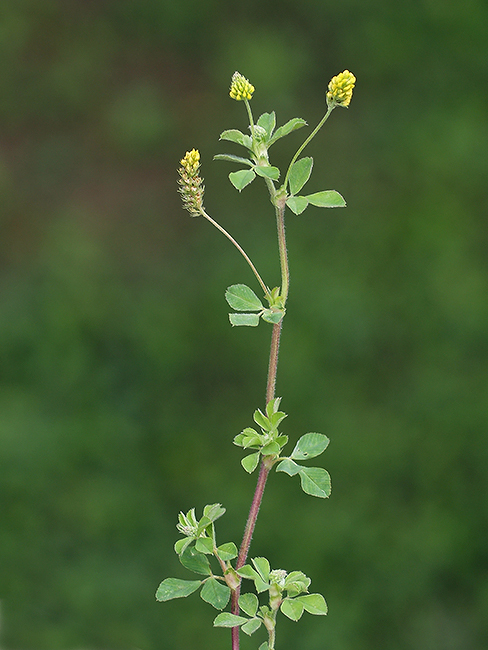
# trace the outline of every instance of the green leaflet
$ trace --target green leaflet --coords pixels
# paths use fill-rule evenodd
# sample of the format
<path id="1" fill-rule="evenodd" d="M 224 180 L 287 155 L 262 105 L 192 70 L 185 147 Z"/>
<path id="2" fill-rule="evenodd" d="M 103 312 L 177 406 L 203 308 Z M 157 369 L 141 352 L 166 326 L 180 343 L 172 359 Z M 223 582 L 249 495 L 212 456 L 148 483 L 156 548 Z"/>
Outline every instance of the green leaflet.
<path id="1" fill-rule="evenodd" d="M 318 207 L 345 207 L 346 203 L 344 199 L 337 191 L 333 190 L 327 190 L 308 195 L 305 197 L 311 205 Z"/>
<path id="2" fill-rule="evenodd" d="M 229 179 L 234 186 L 237 190 L 241 191 L 254 180 L 256 176 L 255 172 L 251 169 L 252 170 L 241 170 L 229 173 Z"/>
<path id="3" fill-rule="evenodd" d="M 270 564 L 267 558 L 261 557 L 257 557 L 252 559 L 252 564 L 253 562 L 255 568 L 258 572 L 263 580 L 263 581 L 267 582 L 269 578 L 270 570 Z"/>
<path id="4" fill-rule="evenodd" d="M 225 562 L 235 558 L 238 554 L 238 550 L 236 546 L 233 542 L 229 542 L 221 545 L 217 548 L 218 554 L 221 560 Z"/>
<path id="5" fill-rule="evenodd" d="M 246 623 L 249 620 L 243 617 L 234 615 L 230 613 L 225 612 L 218 615 L 215 619 L 213 623 L 214 627 L 233 627 L 240 626 Z"/>
<path id="6" fill-rule="evenodd" d="M 293 118 L 284 125 L 280 127 L 276 130 L 274 134 L 268 142 L 268 146 L 270 146 L 276 142 L 279 139 L 289 134 L 293 131 L 302 127 L 306 125 L 306 121 L 301 118 Z"/>
<path id="7" fill-rule="evenodd" d="M 175 578 L 166 578 L 159 586 L 156 593 L 156 599 L 161 602 L 167 601 L 173 599 L 186 597 L 198 589 L 202 583 L 201 581 L 192 581 L 182 580 Z"/>
<path id="8" fill-rule="evenodd" d="M 306 611 L 312 614 L 317 615 L 326 615 L 328 612 L 328 608 L 326 602 L 324 598 L 321 594 L 308 594 L 306 595 L 297 597 L 296 600 L 302 603 Z"/>
<path id="9" fill-rule="evenodd" d="M 265 113 L 260 116 L 257 122 L 257 125 L 265 129 L 267 134 L 268 138 L 270 138 L 274 130 L 276 123 L 276 116 L 274 111 L 271 113 Z"/>
<path id="10" fill-rule="evenodd" d="M 263 621 L 259 618 L 252 618 L 246 623 L 241 627 L 242 631 L 246 633 L 246 634 L 250 636 L 251 635 L 261 626 L 262 622 Z"/>
<path id="11" fill-rule="evenodd" d="M 210 604 L 216 609 L 221 610 L 225 608 L 230 598 L 230 589 L 226 584 L 222 584 L 214 578 L 210 578 L 204 582 L 200 595 L 202 599 Z"/>
<path id="12" fill-rule="evenodd" d="M 219 139 L 233 142 L 241 145 L 245 147 L 250 150 L 252 149 L 252 141 L 250 136 L 244 134 L 240 131 L 236 129 L 226 130 L 227 131 L 222 132 Z"/>
<path id="13" fill-rule="evenodd" d="M 240 596 L 239 599 L 239 605 L 242 610 L 249 616 L 254 617 L 258 609 L 259 603 L 258 599 L 256 595 L 252 593 L 248 593 Z"/>
<path id="14" fill-rule="evenodd" d="M 286 457 L 276 468 L 276 472 L 286 472 L 289 476 L 293 476 L 299 473 L 303 466 L 298 465 L 293 461 Z"/>
<path id="15" fill-rule="evenodd" d="M 306 209 L 308 205 L 308 201 L 306 197 L 300 196 L 291 196 L 286 200 L 286 204 L 294 214 L 298 215 L 302 213 Z"/>
<path id="16" fill-rule="evenodd" d="M 214 504 L 210 504 L 205 506 L 203 512 L 204 517 L 208 518 L 209 522 L 215 522 L 219 518 L 225 514 L 226 510 L 219 502 Z"/>
<path id="17" fill-rule="evenodd" d="M 229 320 L 232 326 L 248 326 L 255 327 L 259 325 L 259 315 L 252 313 L 229 313 Z"/>
<path id="18" fill-rule="evenodd" d="M 301 481 L 301 485 L 304 492 L 310 495 L 325 498 L 329 497 L 331 492 L 331 486 L 330 475 L 325 469 L 312 467 L 310 468 L 306 467 L 302 467 L 299 473 Z"/>
<path id="19" fill-rule="evenodd" d="M 290 172 L 289 179 L 290 192 L 293 196 L 299 192 L 309 179 L 312 171 L 313 163 L 313 159 L 310 157 L 306 157 L 296 161 L 293 165 Z"/>
<path id="20" fill-rule="evenodd" d="M 217 154 L 212 158 L 215 160 L 219 160 L 246 164 L 253 168 L 254 164 L 251 160 L 231 154 Z"/>
<path id="21" fill-rule="evenodd" d="M 318 433 L 312 433 L 303 434 L 298 441 L 290 457 L 292 460 L 304 460 L 318 456 L 326 449 L 329 443 L 329 439 L 325 435 Z"/>
<path id="22" fill-rule="evenodd" d="M 225 293 L 225 298 L 230 307 L 238 311 L 259 311 L 264 308 L 261 301 L 251 288 L 244 284 L 238 284 L 228 287 Z"/>
<path id="23" fill-rule="evenodd" d="M 188 547 L 179 557 L 181 564 L 186 568 L 195 573 L 206 575 L 210 575 L 211 573 L 209 562 L 206 555 L 198 551 L 193 547 Z"/>
<path id="24" fill-rule="evenodd" d="M 298 621 L 301 617 L 303 613 L 304 609 L 304 605 L 297 600 L 285 598 L 281 604 L 280 608 L 283 614 L 293 621 Z"/>
<path id="25" fill-rule="evenodd" d="M 280 170 L 276 167 L 267 165 L 269 166 L 256 166 L 253 168 L 256 174 L 262 177 L 271 179 L 272 180 L 278 180 L 280 175 Z"/>
<path id="26" fill-rule="evenodd" d="M 241 464 L 247 473 L 251 474 L 255 470 L 259 462 L 260 456 L 260 452 L 255 452 L 245 457 L 241 460 Z"/>

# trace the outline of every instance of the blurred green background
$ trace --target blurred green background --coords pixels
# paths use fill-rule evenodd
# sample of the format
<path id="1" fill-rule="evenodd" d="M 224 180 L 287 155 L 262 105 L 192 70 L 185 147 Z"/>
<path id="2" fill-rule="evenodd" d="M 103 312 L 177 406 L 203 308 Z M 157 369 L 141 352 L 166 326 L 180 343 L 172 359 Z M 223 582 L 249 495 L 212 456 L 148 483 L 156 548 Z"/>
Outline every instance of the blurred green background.
<path id="1" fill-rule="evenodd" d="M 307 151 L 316 161 L 308 192 L 334 188 L 347 197 L 347 210 L 308 209 L 301 217 L 287 216 L 292 289 L 283 334 L 277 392 L 289 417 L 282 428 L 294 441 L 307 430 L 325 432 L 332 440 L 323 462 L 332 474 L 333 496 L 326 502 L 302 495 L 295 478 L 272 475 L 253 542 L 252 554 L 268 556 L 275 567 L 304 570 L 329 603 L 328 618 L 306 616 L 297 624 L 282 618 L 278 630 L 279 650 L 482 650 L 488 647 L 488 241 L 487 206 L 488 5 L 482 0 L 360 1 L 291 0 L 235 4 L 216 0 L 4 0 L 0 5 L 0 192 L 1 196 L 0 355 L 0 551 L 1 645 L 10 650 L 229 649 L 229 632 L 210 627 L 215 612 L 195 594 L 184 601 L 157 604 L 153 594 L 163 577 L 191 578 L 172 552 L 177 511 L 221 501 L 229 510 L 219 524 L 220 540 L 239 543 L 256 478 L 240 470 L 241 451 L 230 442 L 263 403 L 270 327 L 231 329 L 222 293 L 229 284 L 254 281 L 243 260 L 212 226 L 183 212 L 176 191 L 177 163 L 187 149 L 201 149 L 207 208 L 249 251 L 270 285 L 279 284 L 274 217 L 264 185 L 255 183 L 239 196 L 226 179 L 233 165 L 211 161 L 214 154 L 238 148 L 218 141 L 222 129 L 247 127 L 244 105 L 228 99 L 229 78 L 237 69 L 255 84 L 254 113 L 276 110 L 279 124 L 299 115 L 313 127 L 323 115 L 326 83 L 347 67 L 359 80 L 349 110 L 338 109 Z M 273 147 L 272 162 L 283 168 L 305 135 L 302 129 Z M 242 641 L 243 650 L 258 647 L 260 634 Z"/>

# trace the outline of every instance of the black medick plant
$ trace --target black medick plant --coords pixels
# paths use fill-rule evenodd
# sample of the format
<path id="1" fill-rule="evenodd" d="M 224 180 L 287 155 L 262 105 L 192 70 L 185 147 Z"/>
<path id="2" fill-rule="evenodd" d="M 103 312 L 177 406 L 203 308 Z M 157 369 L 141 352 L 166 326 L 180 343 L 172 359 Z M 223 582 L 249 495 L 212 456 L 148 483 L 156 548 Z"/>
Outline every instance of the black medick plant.
<path id="1" fill-rule="evenodd" d="M 239 631 L 252 635 L 261 628 L 268 634 L 258 650 L 275 650 L 277 615 L 279 611 L 293 621 L 298 621 L 304 612 L 316 615 L 327 615 L 327 605 L 322 594 L 308 592 L 312 580 L 299 570 L 274 569 L 266 557 L 254 557 L 247 563 L 251 541 L 269 473 L 273 469 L 299 478 L 302 490 L 307 494 L 326 499 L 331 493 L 330 477 L 326 469 L 302 464 L 323 453 L 330 440 L 321 433 L 310 432 L 300 436 L 289 456 L 283 454 L 289 436 L 280 433 L 280 425 L 287 416 L 280 408 L 281 398 L 275 395 L 280 340 L 289 289 L 289 270 L 285 230 L 285 212 L 287 207 L 295 216 L 301 214 L 309 205 L 328 208 L 345 207 L 345 199 L 335 190 L 324 190 L 309 194 L 300 194 L 312 174 L 313 158 L 299 156 L 326 121 L 335 107 L 349 107 L 356 80 L 352 73 L 346 70 L 330 80 L 326 97 L 327 111 L 317 126 L 296 151 L 283 176 L 279 168 L 269 163 L 269 150 L 278 140 L 307 125 L 302 118 L 294 118 L 276 129 L 276 113 L 263 113 L 255 122 L 250 104 L 255 88 L 244 76 L 235 71 L 231 81 L 230 98 L 244 103 L 249 121 L 249 134 L 233 129 L 224 131 L 219 138 L 243 146 L 245 155 L 219 154 L 215 159 L 238 164 L 242 168 L 229 174 L 232 185 L 240 192 L 258 177 L 264 179 L 276 215 L 281 285 L 270 289 L 247 254 L 235 239 L 207 213 L 203 205 L 204 187 L 200 175 L 200 153 L 194 149 L 186 153 L 181 161 L 179 186 L 184 208 L 194 217 L 203 216 L 231 241 L 250 266 L 263 293 L 262 299 L 246 284 L 236 284 L 226 288 L 225 297 L 232 311 L 229 315 L 231 325 L 257 327 L 261 320 L 272 325 L 265 407 L 254 411 L 254 424 L 235 436 L 233 442 L 247 452 L 240 463 L 246 472 L 252 473 L 259 467 L 257 482 L 240 548 L 234 542 L 217 543 L 216 522 L 226 512 L 220 503 L 206 505 L 199 519 L 194 509 L 179 514 L 177 528 L 182 537 L 175 544 L 174 548 L 182 565 L 199 577 L 193 580 L 167 578 L 162 581 L 156 593 L 157 600 L 162 601 L 185 597 L 198 590 L 202 599 L 220 611 L 213 623 L 215 627 L 231 628 L 231 650 L 239 650 Z M 240 593 L 243 582 L 251 589 L 246 593 Z"/>

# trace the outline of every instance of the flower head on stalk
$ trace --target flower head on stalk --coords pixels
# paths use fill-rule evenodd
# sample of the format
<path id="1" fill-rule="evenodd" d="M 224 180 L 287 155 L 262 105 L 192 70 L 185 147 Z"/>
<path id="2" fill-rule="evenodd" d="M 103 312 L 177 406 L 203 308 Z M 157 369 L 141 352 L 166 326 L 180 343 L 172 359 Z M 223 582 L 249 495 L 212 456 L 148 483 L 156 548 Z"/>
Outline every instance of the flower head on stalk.
<path id="1" fill-rule="evenodd" d="M 333 77 L 328 86 L 328 91 L 326 97 L 328 106 L 333 107 L 337 106 L 348 107 L 350 103 L 356 80 L 356 78 L 352 73 L 346 70 L 341 73 Z"/>
<path id="2" fill-rule="evenodd" d="M 180 178 L 178 182 L 180 186 L 179 191 L 182 197 L 183 207 L 194 217 L 201 215 L 203 210 L 203 196 L 204 192 L 203 179 L 198 176 L 200 165 L 200 155 L 198 150 L 192 149 L 190 152 L 186 152 L 185 156 L 180 162 L 181 166 L 179 170 Z"/>
<path id="3" fill-rule="evenodd" d="M 236 71 L 232 77 L 229 96 L 237 101 L 246 100 L 252 99 L 252 96 L 255 89 L 253 85 L 242 75 Z"/>

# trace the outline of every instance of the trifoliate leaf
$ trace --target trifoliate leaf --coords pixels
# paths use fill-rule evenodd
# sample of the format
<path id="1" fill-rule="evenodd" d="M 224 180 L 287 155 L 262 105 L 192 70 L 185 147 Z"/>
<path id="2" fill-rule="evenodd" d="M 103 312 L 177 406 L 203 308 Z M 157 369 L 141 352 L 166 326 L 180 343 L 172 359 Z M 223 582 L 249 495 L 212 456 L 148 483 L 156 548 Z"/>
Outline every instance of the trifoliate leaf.
<path id="1" fill-rule="evenodd" d="M 307 433 L 299 439 L 290 457 L 295 460 L 304 460 L 318 456 L 326 449 L 329 443 L 329 439 L 325 435 L 318 433 Z"/>
<path id="2" fill-rule="evenodd" d="M 319 192 L 305 196 L 309 203 L 317 207 L 326 207 L 330 208 L 335 207 L 345 207 L 346 203 L 343 197 L 337 192 L 333 190 Z"/>
<path id="3" fill-rule="evenodd" d="M 230 307 L 238 311 L 259 311 L 263 309 L 263 305 L 258 297 L 251 288 L 244 284 L 237 284 L 228 287 L 225 293 L 225 298 Z"/>
<path id="4" fill-rule="evenodd" d="M 305 157 L 295 162 L 291 169 L 289 177 L 290 194 L 295 195 L 299 192 L 309 179 L 312 171 L 313 163 L 313 159 L 310 157 Z"/>
<path id="5" fill-rule="evenodd" d="M 226 584 L 222 584 L 214 578 L 209 578 L 204 584 L 200 593 L 201 598 L 206 602 L 207 602 L 220 611 L 225 608 L 230 598 L 230 589 Z"/>
<path id="6" fill-rule="evenodd" d="M 174 578 L 167 578 L 160 584 L 156 593 L 156 599 L 162 602 L 178 598 L 186 597 L 198 589 L 202 583 L 201 581 L 194 581 L 182 580 Z"/>

